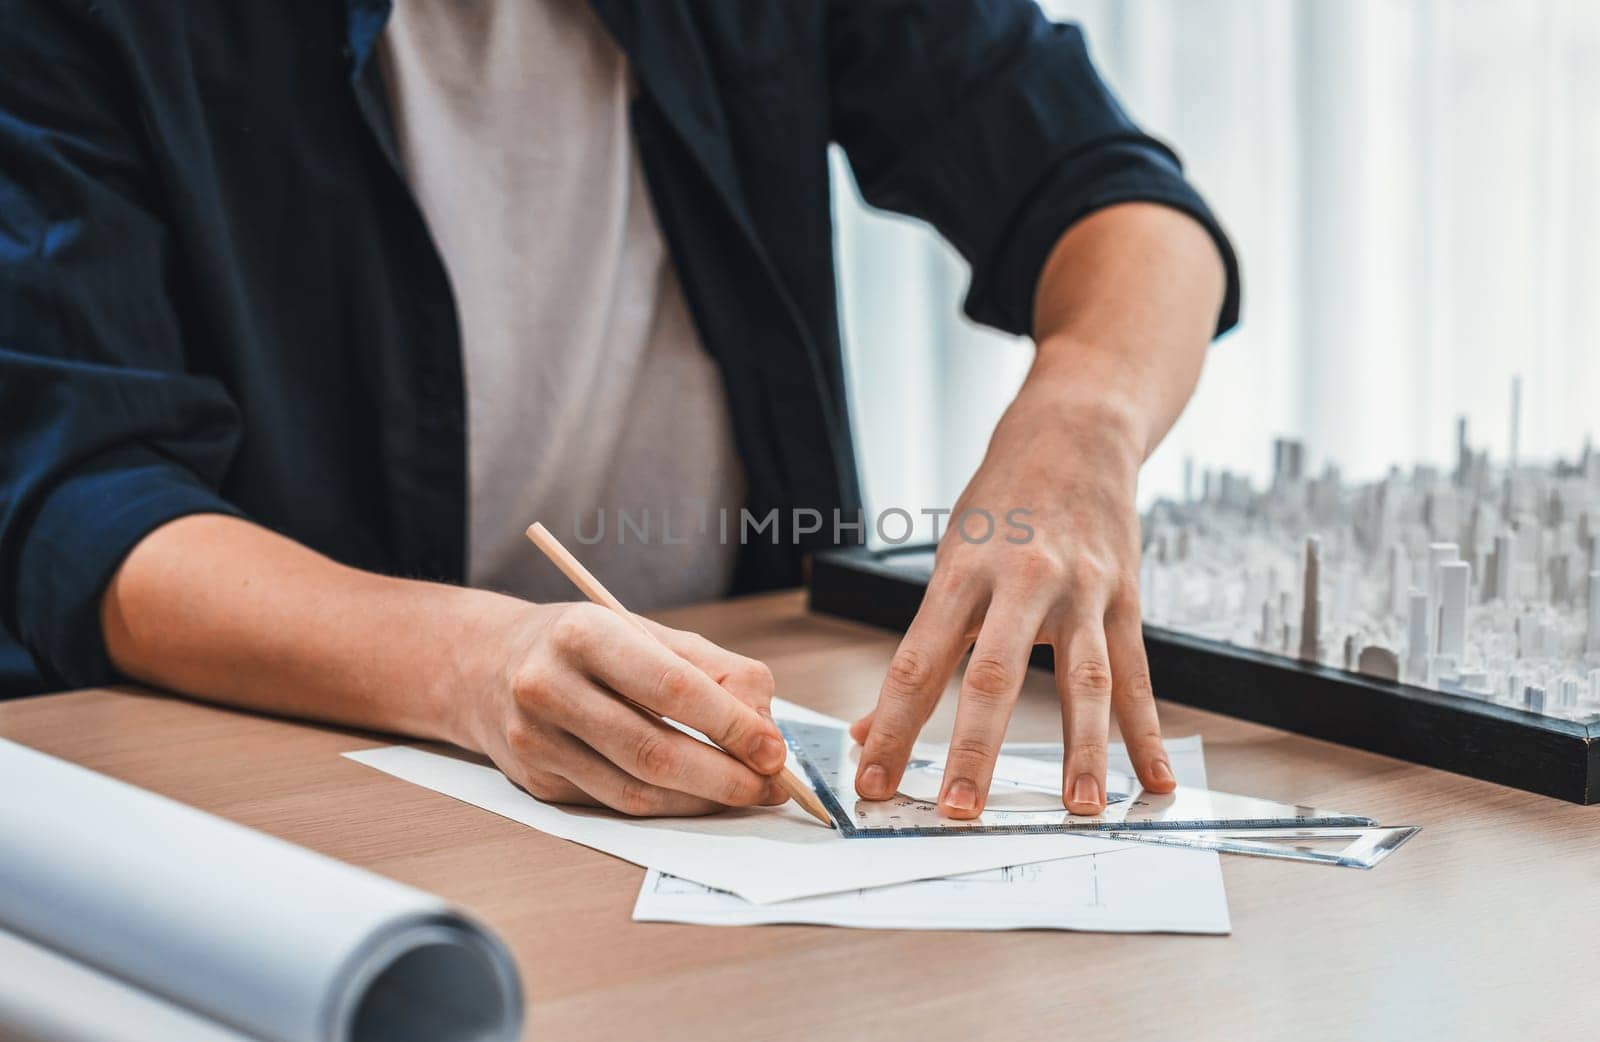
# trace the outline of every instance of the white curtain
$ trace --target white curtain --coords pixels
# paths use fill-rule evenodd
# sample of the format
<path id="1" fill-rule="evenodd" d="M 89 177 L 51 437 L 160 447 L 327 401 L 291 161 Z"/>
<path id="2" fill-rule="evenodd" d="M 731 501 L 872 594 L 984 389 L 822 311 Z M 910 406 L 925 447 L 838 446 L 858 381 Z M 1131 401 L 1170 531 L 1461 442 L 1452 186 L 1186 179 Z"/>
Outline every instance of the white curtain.
<path id="1" fill-rule="evenodd" d="M 1213 347 L 1198 394 L 1142 475 L 1141 498 L 1181 491 L 1183 461 L 1264 477 L 1274 435 L 1304 438 L 1311 467 L 1334 461 L 1349 475 L 1377 475 L 1393 463 L 1452 461 L 1455 416 L 1468 416 L 1471 441 L 1501 458 L 1508 447 L 1510 377 L 1523 376 L 1522 459 L 1573 455 L 1595 423 L 1600 385 L 1600 3 L 1590 0 L 1045 0 L 1050 17 L 1082 23 L 1098 66 L 1137 122 L 1174 146 L 1236 243 L 1244 268 L 1245 318 L 1238 330 Z M 976 327 L 958 314 L 967 276 L 962 262 L 925 227 L 866 209 L 836 155 L 836 226 L 851 405 L 869 510 L 948 506 L 978 463 L 990 429 L 1026 371 L 1032 346 Z"/>

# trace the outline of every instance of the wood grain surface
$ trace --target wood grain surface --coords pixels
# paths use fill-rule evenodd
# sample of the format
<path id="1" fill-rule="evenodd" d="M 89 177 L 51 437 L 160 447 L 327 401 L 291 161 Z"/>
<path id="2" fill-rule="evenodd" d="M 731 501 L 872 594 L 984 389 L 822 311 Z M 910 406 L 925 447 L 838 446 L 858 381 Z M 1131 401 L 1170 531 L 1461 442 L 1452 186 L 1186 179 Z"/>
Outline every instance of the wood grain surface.
<path id="1" fill-rule="evenodd" d="M 1371 873 L 1228 856 L 1223 863 L 1235 932 L 1224 938 L 1024 932 L 892 932 L 780 926 L 720 928 L 630 922 L 643 869 L 472 808 L 343 759 L 338 753 L 390 742 L 385 737 L 241 714 L 133 689 L 105 689 L 0 703 L 0 735 L 439 894 L 482 917 L 515 951 L 529 999 L 526 1039 L 539 1039 L 1106 1039 L 1558 1039 L 1592 1037 L 1600 1020 L 1600 808 L 1575 806 L 1163 702 L 1167 735 L 1203 734 L 1212 787 L 1370 815 L 1387 824 L 1418 824 L 1425 831 Z M 782 593 L 665 613 L 657 617 L 769 662 L 785 698 L 846 718 L 870 708 L 895 641 L 890 633 L 805 614 L 799 594 Z M 1031 675 L 1009 733 L 1018 740 L 1058 740 L 1059 714 L 1049 676 Z M 946 737 L 954 709 L 953 687 L 927 734 Z"/>

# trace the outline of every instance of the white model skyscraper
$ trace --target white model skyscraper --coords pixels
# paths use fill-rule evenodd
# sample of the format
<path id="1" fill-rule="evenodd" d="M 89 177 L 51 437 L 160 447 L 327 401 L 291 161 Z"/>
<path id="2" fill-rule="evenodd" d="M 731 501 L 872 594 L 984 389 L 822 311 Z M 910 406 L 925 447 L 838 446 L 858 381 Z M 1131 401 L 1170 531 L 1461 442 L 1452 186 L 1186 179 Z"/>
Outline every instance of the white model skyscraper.
<path id="1" fill-rule="evenodd" d="M 1319 661 L 1321 657 L 1321 646 L 1320 539 L 1316 535 L 1306 538 L 1305 551 L 1300 648 L 1300 657 L 1310 661 Z"/>

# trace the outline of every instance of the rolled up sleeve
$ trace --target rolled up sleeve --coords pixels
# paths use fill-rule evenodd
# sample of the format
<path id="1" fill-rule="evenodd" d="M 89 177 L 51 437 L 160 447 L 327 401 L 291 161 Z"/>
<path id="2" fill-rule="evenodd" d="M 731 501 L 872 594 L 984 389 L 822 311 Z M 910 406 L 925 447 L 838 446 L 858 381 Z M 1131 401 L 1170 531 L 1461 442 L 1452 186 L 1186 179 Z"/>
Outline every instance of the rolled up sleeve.
<path id="1" fill-rule="evenodd" d="M 1030 0 L 935 4 L 882 0 L 849 0 L 832 12 L 829 39 L 832 126 L 868 203 L 930 222 L 964 256 L 973 270 L 964 309 L 977 321 L 1017 334 L 1031 333 L 1033 299 L 1040 273 L 1053 246 L 1074 222 L 1109 205 L 1138 201 L 1166 205 L 1193 217 L 1211 234 L 1227 271 L 1227 289 L 1216 327 L 1219 334 L 1238 322 L 1241 295 L 1239 265 L 1229 240 L 1203 199 L 1184 178 L 1179 160 L 1165 145 L 1144 133 L 1127 117 L 1092 66 L 1081 31 L 1075 25 L 1051 23 Z"/>
<path id="2" fill-rule="evenodd" d="M 115 55 L 95 47 L 93 21 L 69 3 L 39 4 L 5 1 L 8 30 L 0 37 L 0 259 L 0 587 L 0 626 L 29 652 L 48 685 L 79 686 L 116 680 L 99 626 L 99 601 L 114 572 L 137 541 L 164 522 L 195 512 L 240 513 L 218 491 L 239 441 L 240 415 L 217 379 L 186 371 L 180 323 L 171 306 L 173 246 L 146 178 L 136 113 L 111 78 Z"/>

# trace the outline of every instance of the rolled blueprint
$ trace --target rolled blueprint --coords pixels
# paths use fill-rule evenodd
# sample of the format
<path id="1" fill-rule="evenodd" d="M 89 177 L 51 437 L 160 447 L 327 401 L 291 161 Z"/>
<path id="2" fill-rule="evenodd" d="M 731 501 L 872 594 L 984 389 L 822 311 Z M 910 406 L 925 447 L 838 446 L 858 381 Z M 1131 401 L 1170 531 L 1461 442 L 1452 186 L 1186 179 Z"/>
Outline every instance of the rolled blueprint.
<path id="1" fill-rule="evenodd" d="M 0 927 L 82 965 L 113 987 L 119 982 L 250 1039 L 278 1042 L 507 1042 L 519 1036 L 523 1003 L 514 964 L 499 939 L 440 899 L 8 741 L 0 742 Z"/>
<path id="2" fill-rule="evenodd" d="M 170 1004 L 124 982 L 14 934 L 0 933 L 0 1037 L 7 1042 L 151 1042 L 251 1042 L 249 1037 L 185 1009 Z"/>

